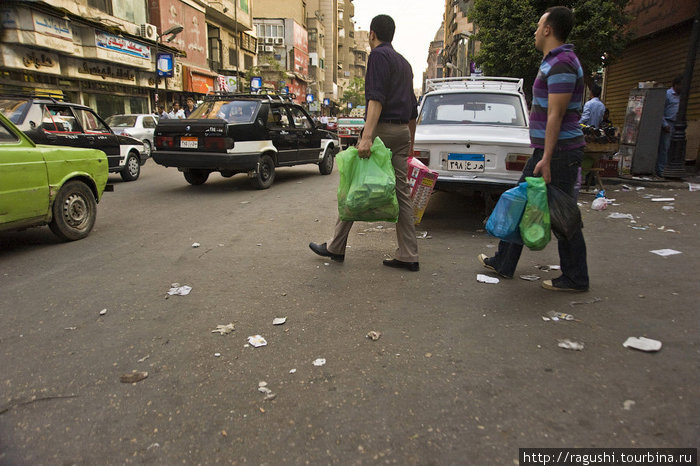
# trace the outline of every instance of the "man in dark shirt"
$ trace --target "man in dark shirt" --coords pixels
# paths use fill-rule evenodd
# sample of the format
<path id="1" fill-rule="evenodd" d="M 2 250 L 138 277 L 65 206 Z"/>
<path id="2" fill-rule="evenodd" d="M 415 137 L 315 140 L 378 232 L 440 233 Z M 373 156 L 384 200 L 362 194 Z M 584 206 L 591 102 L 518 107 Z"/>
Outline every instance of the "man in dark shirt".
<path id="1" fill-rule="evenodd" d="M 417 117 L 417 102 L 413 89 L 413 73 L 410 65 L 391 45 L 395 30 L 395 24 L 392 18 L 386 15 L 378 15 L 371 21 L 369 37 L 371 52 L 368 59 L 365 81 L 366 112 L 364 129 L 357 146 L 359 157 L 370 158 L 370 148 L 375 137 L 379 137 L 392 152 L 392 163 L 396 177 L 396 193 L 399 206 L 399 215 L 396 229 L 398 246 L 394 259 L 384 260 L 383 265 L 415 271 L 419 271 L 418 252 L 413 213 L 413 207 L 407 177 L 407 158 L 412 151 Z M 310 248 L 317 254 L 339 261 L 343 261 L 349 232 L 354 222 L 337 220 L 332 240 L 322 244 L 310 243 Z"/>

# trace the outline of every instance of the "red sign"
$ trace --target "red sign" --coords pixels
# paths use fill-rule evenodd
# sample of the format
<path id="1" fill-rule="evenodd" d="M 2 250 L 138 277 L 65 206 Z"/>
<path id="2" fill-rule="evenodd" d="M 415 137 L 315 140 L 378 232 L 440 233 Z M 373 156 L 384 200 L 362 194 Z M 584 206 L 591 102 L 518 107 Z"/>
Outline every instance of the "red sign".
<path id="1" fill-rule="evenodd" d="M 294 21 L 294 71 L 300 73 L 305 76 L 308 76 L 308 64 L 309 60 L 308 51 L 308 31 Z"/>
<path id="2" fill-rule="evenodd" d="M 182 50 L 187 54 L 186 58 L 178 58 L 178 60 L 186 64 L 196 65 L 204 68 L 208 67 L 207 56 L 207 34 L 205 16 L 203 12 L 179 0 L 149 0 L 149 8 L 151 21 L 157 26 L 159 34 L 174 26 L 183 26 L 184 30 L 176 36 L 173 41 L 166 44 Z"/>

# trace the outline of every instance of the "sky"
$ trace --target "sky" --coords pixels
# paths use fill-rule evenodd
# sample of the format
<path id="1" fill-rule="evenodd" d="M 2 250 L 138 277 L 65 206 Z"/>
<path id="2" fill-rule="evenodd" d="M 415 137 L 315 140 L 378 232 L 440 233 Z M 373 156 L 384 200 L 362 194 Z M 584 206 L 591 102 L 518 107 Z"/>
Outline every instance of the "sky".
<path id="1" fill-rule="evenodd" d="M 408 60 L 412 67 L 414 76 L 414 88 L 420 89 L 422 85 L 422 76 L 427 67 L 428 50 L 441 24 L 444 12 L 445 0 L 354 0 L 355 10 L 354 20 L 356 30 L 369 30 L 369 26 L 373 17 L 379 14 L 386 14 L 392 17 L 396 24 L 396 31 L 392 44 L 395 49 Z"/>

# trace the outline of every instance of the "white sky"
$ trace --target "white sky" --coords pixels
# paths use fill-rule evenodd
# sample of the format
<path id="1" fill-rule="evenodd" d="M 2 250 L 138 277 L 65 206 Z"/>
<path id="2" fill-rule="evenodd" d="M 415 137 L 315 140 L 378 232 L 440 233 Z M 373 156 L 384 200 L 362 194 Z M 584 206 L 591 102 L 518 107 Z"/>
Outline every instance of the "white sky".
<path id="1" fill-rule="evenodd" d="M 356 30 L 368 30 L 372 18 L 379 14 L 386 14 L 392 17 L 396 24 L 396 32 L 392 44 L 395 49 L 408 60 L 412 67 L 414 76 L 414 88 L 420 89 L 422 85 L 422 75 L 427 66 L 428 49 L 440 26 L 444 12 L 445 0 L 354 0 L 355 10 L 354 20 Z"/>

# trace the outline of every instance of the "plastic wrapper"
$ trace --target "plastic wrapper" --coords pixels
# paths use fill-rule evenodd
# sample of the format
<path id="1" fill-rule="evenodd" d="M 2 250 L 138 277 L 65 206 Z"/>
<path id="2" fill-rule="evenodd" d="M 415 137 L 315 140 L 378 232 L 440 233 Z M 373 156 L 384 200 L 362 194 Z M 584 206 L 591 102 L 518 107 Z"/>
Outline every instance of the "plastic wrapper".
<path id="1" fill-rule="evenodd" d="M 486 224 L 486 229 L 489 234 L 507 242 L 523 244 L 520 234 L 519 227 L 527 201 L 527 183 L 523 182 L 514 188 L 508 190 L 502 194 Z"/>
<path id="2" fill-rule="evenodd" d="M 547 187 L 547 197 L 550 216 L 551 230 L 558 239 L 571 239 L 583 226 L 580 210 L 574 198 L 570 196 L 560 189 L 550 184 Z"/>
<path id="3" fill-rule="evenodd" d="M 371 148 L 371 157 L 364 159 L 359 157 L 356 147 L 351 147 L 339 153 L 336 158 L 340 174 L 340 181 L 337 194 L 339 215 L 340 219 L 346 221 L 382 221 L 397 222 L 399 210 L 395 189 L 396 185 L 395 173 L 391 161 L 392 155 L 390 151 L 379 138 L 375 138 Z"/>
<path id="4" fill-rule="evenodd" d="M 549 209 L 547 199 L 547 188 L 544 179 L 540 177 L 527 177 L 527 203 L 519 226 L 521 237 L 525 246 L 532 250 L 543 250 L 551 238 L 551 230 Z"/>

